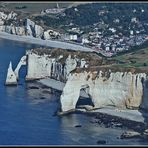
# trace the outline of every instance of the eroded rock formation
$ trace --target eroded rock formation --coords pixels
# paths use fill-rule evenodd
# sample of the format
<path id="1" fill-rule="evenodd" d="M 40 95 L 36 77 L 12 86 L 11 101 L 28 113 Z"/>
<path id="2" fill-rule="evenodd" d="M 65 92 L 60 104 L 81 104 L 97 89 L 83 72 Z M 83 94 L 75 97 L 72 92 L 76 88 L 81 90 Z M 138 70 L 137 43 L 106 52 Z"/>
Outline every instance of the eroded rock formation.
<path id="1" fill-rule="evenodd" d="M 19 76 L 19 71 L 21 67 L 21 66 L 26 65 L 26 55 L 22 57 L 16 68 L 14 72 L 16 76 L 17 80 Z"/>
<path id="2" fill-rule="evenodd" d="M 8 68 L 6 80 L 5 85 L 17 85 L 17 78 L 12 68 L 12 65 L 11 60 Z"/>
<path id="3" fill-rule="evenodd" d="M 94 105 L 94 108 L 98 108 L 110 105 L 115 106 L 121 108 L 138 108 L 142 102 L 143 96 L 145 95 L 144 93 L 144 89 L 146 89 L 143 84 L 147 81 L 147 77 L 146 73 L 142 73 L 122 72 L 113 72 L 109 69 L 108 71 L 104 72 L 100 71 L 102 70 L 96 71 L 86 71 L 78 73 L 77 72 L 73 73 L 70 74 L 67 81 L 62 93 L 61 98 L 61 108 L 63 112 L 75 109 L 76 105 L 77 102 L 79 98 L 80 90 L 85 87 L 85 86 L 90 88 L 89 89 L 88 93 L 91 98 Z"/>
<path id="4" fill-rule="evenodd" d="M 12 19 L 16 20 L 17 18 L 17 14 L 15 12 L 11 11 L 11 12 L 6 14 L 5 12 L 0 12 L 0 19 L 4 20 L 8 20 Z"/>
<path id="5" fill-rule="evenodd" d="M 51 37 L 56 38 L 60 35 L 59 32 L 58 32 L 51 30 L 44 30 L 44 28 L 37 24 L 35 22 L 28 18 L 27 19 L 21 18 L 18 17 L 18 14 L 14 13 L 16 12 L 11 12 L 6 14 L 5 12 L 0 12 L 0 30 L 1 32 L 5 32 L 11 34 L 13 34 L 21 36 L 31 36 L 37 38 L 39 38 L 47 40 L 53 38 Z"/>
<path id="6" fill-rule="evenodd" d="M 39 55 L 31 51 L 28 51 L 27 55 L 28 57 L 28 67 L 26 79 L 27 80 L 39 79 L 42 78 L 49 77 L 51 76 L 51 72 L 52 60 L 47 54 L 41 55 Z"/>
<path id="7" fill-rule="evenodd" d="M 80 92 L 85 92 L 85 96 L 90 97 L 92 101 L 93 105 L 93 109 L 101 108 L 108 106 L 114 106 L 121 109 L 122 108 L 126 109 L 127 108 L 133 109 L 141 107 L 146 109 L 148 105 L 147 101 L 148 91 L 148 72 L 146 69 L 130 68 L 117 67 L 110 65 L 110 67 L 108 61 L 103 59 L 97 55 L 93 53 L 77 52 L 69 50 L 59 49 L 38 48 L 30 50 L 26 51 L 26 56 L 22 57 L 15 71 L 12 70 L 12 66 L 10 62 L 6 82 L 7 84 L 17 82 L 19 70 L 22 65 L 27 65 L 27 73 L 26 80 L 32 80 L 46 78 L 52 78 L 58 81 L 66 83 L 60 98 L 61 106 L 61 111 L 66 112 L 75 109 L 77 103 L 80 96 Z"/>
<path id="8" fill-rule="evenodd" d="M 6 80 L 5 84 L 8 85 L 15 85 L 13 84 L 17 85 L 17 81 L 19 78 L 19 71 L 21 67 L 21 66 L 26 65 L 26 56 L 23 56 L 19 62 L 15 70 L 16 71 L 13 71 L 12 66 L 12 62 L 10 61 L 9 67 L 8 67 Z"/>
<path id="9" fill-rule="evenodd" d="M 28 62 L 27 66 L 28 66 L 27 74 L 26 79 L 27 80 L 39 79 L 42 78 L 51 77 L 57 80 L 64 81 L 64 82 L 67 80 L 69 73 L 78 67 L 84 67 L 86 63 L 84 58 L 82 61 L 80 55 L 77 55 L 77 53 L 60 49 L 49 49 L 39 48 L 37 49 L 33 49 L 27 52 Z"/>

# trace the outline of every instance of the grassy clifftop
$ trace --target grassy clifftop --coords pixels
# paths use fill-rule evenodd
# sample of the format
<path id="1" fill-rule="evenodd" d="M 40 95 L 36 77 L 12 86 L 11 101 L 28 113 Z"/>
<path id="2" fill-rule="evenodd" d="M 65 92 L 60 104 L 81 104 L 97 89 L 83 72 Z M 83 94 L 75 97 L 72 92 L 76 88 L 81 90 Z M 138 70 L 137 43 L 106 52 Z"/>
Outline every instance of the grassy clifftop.
<path id="1" fill-rule="evenodd" d="M 103 73 L 103 75 L 107 77 L 111 72 L 131 72 L 132 74 L 141 73 L 146 73 L 148 76 L 148 71 L 147 69 L 135 67 L 135 68 L 126 67 L 112 66 L 93 66 L 95 67 L 83 68 L 77 68 L 71 72 L 74 73 L 80 73 L 85 71 L 88 72 L 97 72 L 96 75 L 97 76 L 99 71 L 101 70 Z"/>
<path id="2" fill-rule="evenodd" d="M 83 52 L 79 51 L 75 51 L 67 49 L 68 50 L 56 48 L 51 49 L 45 48 L 34 48 L 36 49 L 32 49 L 32 53 L 33 52 L 41 56 L 42 55 L 47 54 L 45 55 L 50 55 L 50 57 L 54 58 L 58 58 L 61 54 L 63 57 L 63 58 L 59 60 L 59 62 L 64 63 L 68 57 L 70 54 L 71 56 L 71 58 L 75 58 L 82 59 L 84 58 L 91 66 L 96 65 L 102 65 L 103 59 L 103 58 L 94 53 Z"/>
<path id="3" fill-rule="evenodd" d="M 71 55 L 71 58 L 85 59 L 89 65 L 88 68 L 79 68 L 76 70 L 77 72 L 88 71 L 96 71 L 100 70 L 107 71 L 110 69 L 113 71 L 123 71 L 121 72 L 128 71 L 126 72 L 130 71 L 134 73 L 136 73 L 143 72 L 148 73 L 148 48 L 146 48 L 134 51 L 129 53 L 124 53 L 126 54 L 115 56 L 117 57 L 107 58 L 101 57 L 94 53 L 83 52 L 79 51 L 74 51 L 62 49 L 55 48 L 51 49 L 43 48 L 36 48 L 31 51 L 41 56 L 42 55 L 46 54 L 47 55 L 51 55 L 49 56 L 53 58 L 57 58 L 61 55 L 63 55 L 63 59 L 62 57 L 58 62 L 65 63 L 66 59 L 67 59 L 68 55 Z"/>
<path id="4" fill-rule="evenodd" d="M 142 49 L 128 53 L 121 55 L 111 58 L 112 60 L 116 60 L 118 64 L 116 64 L 116 65 L 124 67 L 134 67 L 143 68 L 148 70 L 148 47 L 143 49 Z"/>

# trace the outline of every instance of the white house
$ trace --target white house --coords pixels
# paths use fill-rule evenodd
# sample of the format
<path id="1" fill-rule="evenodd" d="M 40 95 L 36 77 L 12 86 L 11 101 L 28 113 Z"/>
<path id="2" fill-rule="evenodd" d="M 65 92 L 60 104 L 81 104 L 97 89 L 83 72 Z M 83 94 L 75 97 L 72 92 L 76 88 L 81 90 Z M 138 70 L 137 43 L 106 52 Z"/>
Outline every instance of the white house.
<path id="1" fill-rule="evenodd" d="M 109 51 L 110 49 L 109 45 L 108 47 L 107 45 L 105 48 L 106 51 Z"/>
<path id="2" fill-rule="evenodd" d="M 130 35 L 133 35 L 134 31 L 133 33 L 133 30 L 130 30 Z"/>
<path id="3" fill-rule="evenodd" d="M 82 38 L 82 44 L 87 43 L 89 43 L 89 40 L 86 38 Z"/>
<path id="4" fill-rule="evenodd" d="M 137 18 L 135 17 L 134 16 L 131 20 L 131 22 L 137 22 Z"/>
<path id="5" fill-rule="evenodd" d="M 144 9 L 142 9 L 141 11 L 143 14 L 144 10 Z"/>
<path id="6" fill-rule="evenodd" d="M 75 40 L 75 42 L 78 38 L 77 35 L 70 35 L 70 40 Z"/>
<path id="7" fill-rule="evenodd" d="M 115 34 L 116 30 L 115 28 L 109 28 L 110 32 L 111 30 L 113 34 L 114 32 Z"/>

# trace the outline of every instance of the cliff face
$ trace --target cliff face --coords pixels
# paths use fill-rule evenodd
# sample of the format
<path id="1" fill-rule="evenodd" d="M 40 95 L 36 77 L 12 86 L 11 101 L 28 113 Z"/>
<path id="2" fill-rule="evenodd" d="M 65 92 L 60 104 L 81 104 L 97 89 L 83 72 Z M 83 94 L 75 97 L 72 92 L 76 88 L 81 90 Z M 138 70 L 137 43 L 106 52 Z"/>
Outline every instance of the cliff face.
<path id="1" fill-rule="evenodd" d="M 28 80 L 39 79 L 48 77 L 53 78 L 59 81 L 65 82 L 66 84 L 64 88 L 60 99 L 61 103 L 61 107 L 62 111 L 68 111 L 75 108 L 78 101 L 80 95 L 80 91 L 83 89 L 87 95 L 85 96 L 90 96 L 94 105 L 94 108 L 98 108 L 110 105 L 115 106 L 119 108 L 137 108 L 141 107 L 146 108 L 148 105 L 148 103 L 142 103 L 147 102 L 148 82 L 147 72 L 145 70 L 139 69 L 112 67 L 102 66 L 102 59 L 100 57 L 96 57 L 91 52 L 90 54 L 86 53 L 80 53 L 66 50 L 58 49 L 44 49 L 39 48 L 37 49 L 33 49 L 27 52 L 27 65 L 28 69 L 26 79 Z M 100 64 L 101 66 L 97 66 Z"/>
<path id="2" fill-rule="evenodd" d="M 10 60 L 10 62 L 9 67 L 8 67 L 6 80 L 5 85 L 16 85 L 17 83 L 17 78 L 12 68 L 12 64 Z"/>
<path id="3" fill-rule="evenodd" d="M 38 79 L 42 78 L 51 77 L 57 80 L 64 81 L 64 82 L 67 80 L 69 73 L 77 67 L 84 66 L 86 62 L 83 59 L 82 63 L 81 60 L 75 56 L 76 57 L 71 57 L 71 55 L 72 53 L 59 49 L 61 51 L 57 53 L 58 49 L 34 49 L 32 50 L 27 52 L 27 59 L 28 63 L 27 66 L 28 67 L 26 79 L 29 80 Z M 77 63 L 80 62 L 80 64 Z"/>
<path id="4" fill-rule="evenodd" d="M 14 12 L 7 13 L 9 12 L 5 13 L 6 12 L 0 12 L 0 19 L 3 20 L 9 20 L 13 19 L 16 20 L 17 18 L 17 14 Z"/>
<path id="5" fill-rule="evenodd" d="M 13 84 L 17 85 L 17 81 L 19 78 L 19 71 L 21 67 L 21 66 L 26 65 L 26 56 L 23 56 L 20 60 L 17 66 L 13 72 L 12 66 L 12 62 L 10 61 L 9 67 L 8 67 L 6 80 L 5 84 L 8 85 L 15 85 Z"/>
<path id="6" fill-rule="evenodd" d="M 38 49 L 33 49 L 26 52 L 26 56 L 23 56 L 14 72 L 12 71 L 12 67 L 10 63 L 9 70 L 6 82 L 7 84 L 8 82 L 12 83 L 18 79 L 18 73 L 21 65 L 27 65 L 27 73 L 26 80 L 31 80 L 45 78 L 49 77 L 59 81 L 65 82 L 66 84 L 63 90 L 63 92 L 60 98 L 61 104 L 61 108 L 63 112 L 75 109 L 80 95 L 80 91 L 83 90 L 85 92 L 85 96 L 89 96 L 92 100 L 94 108 L 98 108 L 111 105 L 120 108 L 137 108 L 141 107 L 145 109 L 148 107 L 148 100 L 147 102 L 148 94 L 148 73 L 146 69 L 130 68 L 125 68 L 112 66 L 108 67 L 109 66 L 103 66 L 102 63 L 107 63 L 107 61 L 102 60 L 102 58 L 92 53 L 78 52 L 72 51 L 70 50 L 58 49 L 36 48 Z M 14 75 L 13 77 L 10 75 Z"/>
<path id="7" fill-rule="evenodd" d="M 123 72 L 113 72 L 110 70 L 108 70 L 107 74 L 106 74 L 100 70 L 101 71 L 95 71 L 91 72 L 91 71 L 86 72 L 86 71 L 78 73 L 71 73 L 68 78 L 68 80 L 63 90 L 63 92 L 61 96 L 61 107 L 62 111 L 68 111 L 72 109 L 75 109 L 77 101 L 78 101 L 81 88 L 86 89 L 87 89 L 87 92 L 91 98 L 94 105 L 94 108 L 98 108 L 106 106 L 111 105 L 121 108 L 135 108 L 139 107 L 144 99 L 146 99 L 147 93 L 146 95 L 146 91 L 148 88 L 144 85 L 148 85 L 147 82 L 147 77 L 145 73 L 141 73 Z"/>
<path id="8" fill-rule="evenodd" d="M 27 56 L 28 65 L 27 63 L 28 70 L 26 78 L 28 80 L 38 79 L 48 77 L 55 78 L 53 79 L 59 80 L 63 82 L 66 82 L 68 77 L 70 73 L 71 72 L 77 68 L 86 68 L 92 65 L 96 66 L 94 65 L 102 64 L 102 58 L 92 53 L 78 52 L 69 50 L 59 49 L 53 49 L 39 48 L 37 49 L 33 49 L 29 51 L 28 50 L 26 54 Z"/>
<path id="9" fill-rule="evenodd" d="M 4 24 L 5 20 L 4 19 L 3 24 L 1 20 L 0 31 L 5 32 L 11 34 L 19 35 L 22 36 L 22 35 L 31 36 L 38 38 L 42 38 L 43 36 L 44 29 L 40 26 L 35 24 L 34 22 L 29 19 L 26 19 L 25 21 L 25 25 L 18 26 L 19 24 L 17 26 L 12 23 L 10 25 L 6 25 Z"/>
<path id="10" fill-rule="evenodd" d="M 52 59 L 47 56 L 49 55 L 45 55 L 41 56 L 36 54 L 32 52 L 28 52 L 27 54 L 28 58 L 28 62 L 27 60 L 28 65 L 28 69 L 26 79 L 28 80 L 37 79 L 44 78 L 48 76 L 51 76 L 51 69 L 52 63 Z"/>
<path id="11" fill-rule="evenodd" d="M 148 79 L 144 81 L 143 84 L 143 93 L 142 102 L 140 106 L 142 109 L 148 110 Z"/>
<path id="12" fill-rule="evenodd" d="M 26 18 L 28 19 L 20 18 L 20 16 L 14 12 L 7 13 L 3 12 L 0 12 L 0 31 L 5 32 L 11 34 L 19 35 L 22 36 L 26 35 L 27 36 L 31 36 L 37 38 L 39 38 L 47 40 L 52 38 L 51 36 L 57 37 L 58 35 L 59 37 L 59 33 L 52 30 L 44 30 L 44 28 L 34 22 L 30 19 Z"/>

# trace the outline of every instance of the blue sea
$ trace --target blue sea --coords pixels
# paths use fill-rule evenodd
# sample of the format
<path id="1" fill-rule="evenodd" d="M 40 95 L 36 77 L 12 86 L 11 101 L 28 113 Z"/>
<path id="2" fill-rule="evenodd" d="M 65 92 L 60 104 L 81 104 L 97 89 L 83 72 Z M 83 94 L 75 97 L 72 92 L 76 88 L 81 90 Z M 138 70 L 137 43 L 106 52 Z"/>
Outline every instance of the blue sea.
<path id="1" fill-rule="evenodd" d="M 35 82 L 25 82 L 26 68 L 25 66 L 20 69 L 19 78 L 19 85 L 15 87 L 6 86 L 4 85 L 6 77 L 8 65 L 11 60 L 14 70 L 21 57 L 25 54 L 25 50 L 40 46 L 25 43 L 12 41 L 4 39 L 0 39 L 0 145 L 63 145 L 97 145 L 97 140 L 106 140 L 106 145 L 137 145 L 146 144 L 146 142 L 143 143 L 138 140 L 140 139 L 122 139 L 118 138 L 125 130 L 121 129 L 109 128 L 102 127 L 97 124 L 93 124 L 91 121 L 95 118 L 84 114 L 71 114 L 60 117 L 58 116 L 54 116 L 54 114 L 57 110 L 59 105 L 59 95 L 55 94 L 44 94 L 43 88 L 37 89 L 29 89 L 27 87 L 39 85 Z M 77 125 L 81 125 L 81 127 L 74 127 Z M 44 95 L 44 99 L 40 99 L 43 97 Z"/>

